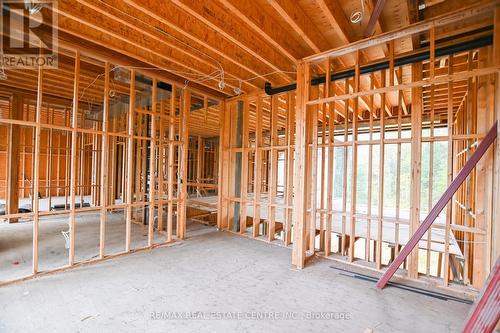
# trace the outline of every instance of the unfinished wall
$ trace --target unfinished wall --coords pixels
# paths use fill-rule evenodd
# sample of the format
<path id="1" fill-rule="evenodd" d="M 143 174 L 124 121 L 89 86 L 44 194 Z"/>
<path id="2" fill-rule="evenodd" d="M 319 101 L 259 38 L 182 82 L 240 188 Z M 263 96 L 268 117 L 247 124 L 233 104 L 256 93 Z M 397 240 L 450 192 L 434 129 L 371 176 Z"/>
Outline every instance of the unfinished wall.
<path id="1" fill-rule="evenodd" d="M 498 101 L 498 68 L 493 65 L 492 29 L 481 31 L 473 35 L 456 37 L 453 26 L 442 23 L 439 28 L 424 27 L 416 34 L 397 32 L 379 42 L 366 41 L 366 46 L 350 46 L 308 58 L 298 66 L 296 91 L 268 96 L 250 96 L 226 101 L 221 132 L 221 179 L 229 179 L 220 189 L 219 228 L 293 246 L 293 264 L 303 267 L 307 257 L 317 254 L 364 268 L 381 271 L 394 260 L 498 118 L 495 106 Z M 481 287 L 496 257 L 489 251 L 498 242 L 492 231 L 494 223 L 494 150 L 490 148 L 407 260 L 400 267 L 399 276 L 419 280 L 427 284 L 449 287 L 466 286 L 463 290 L 474 292 Z M 381 42 L 387 50 L 376 63 L 367 63 L 367 55 L 376 53 Z M 417 51 L 407 52 L 404 45 L 418 42 Z M 481 12 L 482 19 L 493 20 L 491 13 Z"/>
<path id="2" fill-rule="evenodd" d="M 249 98 L 227 102 L 224 117 L 224 124 L 221 134 L 221 144 L 223 148 L 221 159 L 224 176 L 230 181 L 223 183 L 219 198 L 222 209 L 220 213 L 219 227 L 242 233 L 247 233 L 255 237 L 264 236 L 270 241 L 278 239 L 287 244 L 291 244 L 292 179 L 293 169 L 294 121 L 294 93 L 276 96 Z"/>
<path id="3" fill-rule="evenodd" d="M 422 55 L 404 63 L 405 52 L 395 52 L 395 45 L 411 38 L 411 33 L 403 37 L 395 33 L 388 44 L 387 62 L 381 66 L 366 66 L 363 57 L 376 43 L 316 56 L 299 66 L 299 75 L 305 76 L 298 88 L 303 95 L 303 115 L 297 120 L 307 128 L 300 141 L 307 143 L 302 153 L 306 156 L 301 165 L 305 181 L 300 187 L 306 201 L 303 218 L 305 243 L 300 251 L 322 251 L 326 257 L 358 263 L 380 270 L 391 262 L 414 233 L 477 146 L 496 121 L 494 108 L 496 69 L 492 64 L 493 53 L 483 32 L 463 41 L 456 37 L 453 43 L 446 38 L 452 33 L 447 26 L 440 29 L 431 27 L 420 32 L 416 38 L 426 41 L 420 51 Z M 496 240 L 491 233 L 493 202 L 493 149 L 489 149 L 449 205 L 440 215 L 412 253 L 402 265 L 400 274 L 434 284 L 481 287 L 493 262 L 488 250 Z M 310 81 L 321 72 L 330 77 L 336 62 L 352 57 L 355 61 L 354 71 L 344 79 L 317 85 Z M 333 209 L 325 209 L 323 180 L 333 176 Z M 466 50 L 467 40 L 485 41 L 482 47 L 472 45 Z M 322 121 L 325 112 L 333 122 Z M 457 42 L 464 51 L 449 46 Z M 342 195 L 335 190 L 338 185 L 343 189 Z M 317 134 L 328 132 L 326 139 Z M 328 161 L 322 165 L 322 156 Z M 316 170 L 316 161 L 322 166 Z"/>
<path id="4" fill-rule="evenodd" d="M 186 237 L 186 210 L 189 193 L 216 195 L 218 115 L 220 101 L 197 91 L 141 73 L 141 69 L 121 67 L 83 54 L 70 52 L 60 55 L 58 69 L 7 69 L 7 80 L 0 81 L 1 126 L 0 159 L 0 199 L 4 207 L 0 229 L 0 284 L 13 280 L 133 251 L 166 244 Z M 196 144 L 188 158 L 189 144 Z"/>

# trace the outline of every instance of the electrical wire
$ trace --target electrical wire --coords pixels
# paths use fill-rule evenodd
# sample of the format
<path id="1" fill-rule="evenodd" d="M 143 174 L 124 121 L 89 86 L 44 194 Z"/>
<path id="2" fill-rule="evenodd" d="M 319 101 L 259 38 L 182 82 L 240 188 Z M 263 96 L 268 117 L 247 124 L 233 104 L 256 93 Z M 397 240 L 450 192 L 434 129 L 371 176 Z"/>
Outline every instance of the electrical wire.
<path id="1" fill-rule="evenodd" d="M 243 82 L 248 82 L 252 81 L 256 79 L 262 78 L 279 73 L 290 74 L 296 74 L 296 71 L 285 71 L 277 70 L 272 72 L 260 75 L 257 75 L 248 79 L 242 80 L 235 77 L 234 76 L 229 74 L 229 75 L 234 77 L 234 79 L 228 79 L 231 80 Z"/>
<path id="2" fill-rule="evenodd" d="M 248 79 L 242 80 L 231 74 L 225 72 L 221 62 L 208 54 L 183 41 L 171 34 L 139 18 L 135 17 L 128 13 L 102 0 L 96 0 L 100 3 L 121 13 L 126 16 L 147 26 L 151 26 L 156 31 L 180 43 L 190 49 L 208 58 L 214 62 L 219 69 L 209 74 L 203 74 L 192 72 L 177 71 L 172 69 L 155 67 L 144 67 L 122 66 L 116 66 L 110 71 L 113 71 L 119 68 L 159 70 L 170 72 L 177 75 L 184 76 L 188 75 L 198 77 L 196 80 L 186 80 L 186 87 L 191 82 L 195 82 L 199 83 L 215 79 L 220 76 L 219 87 L 222 91 L 225 87 L 225 79 L 236 81 L 239 83 L 239 88 L 234 88 L 241 91 L 241 84 L 244 82 L 249 82 L 259 78 L 263 78 L 278 73 L 297 73 L 278 70 L 270 73 L 255 76 Z M 83 99 L 84 96 L 87 89 L 93 85 L 98 79 L 104 75 L 103 73 L 96 76 L 96 78 L 83 90 L 79 100 Z M 3 61 L 0 67 L 0 80 L 4 80 L 8 78 L 4 70 Z M 363 11 L 364 14 L 364 6 L 362 1 Z"/>
<path id="3" fill-rule="evenodd" d="M 173 35 L 159 28 L 160 27 L 153 26 L 148 22 L 133 16 L 130 14 L 108 3 L 103 0 L 97 0 L 102 4 L 119 12 L 133 20 L 140 22 L 145 25 L 152 27 L 156 31 L 182 44 L 188 48 L 208 58 L 217 64 L 221 72 L 214 77 L 210 74 L 204 77 L 200 78 L 200 81 L 188 81 L 191 82 L 203 82 L 207 80 L 214 79 L 218 76 L 220 76 L 219 87 L 222 91 L 225 86 L 224 80 L 226 76 L 230 76 L 233 78 L 232 80 L 240 82 L 249 82 L 256 79 L 261 78 L 277 73 L 297 73 L 295 72 L 277 71 L 263 75 L 259 75 L 249 79 L 242 80 L 233 75 L 226 73 L 221 63 L 217 59 L 187 43 Z M 173 73 L 173 70 L 163 69 L 165 70 Z M 362 1 L 363 11 L 364 14 L 364 5 Z"/>
<path id="4" fill-rule="evenodd" d="M 128 13 L 102 0 L 97 0 L 101 3 L 123 14 L 132 19 L 140 22 L 145 25 L 150 26 L 156 31 L 170 38 L 175 40 L 180 43 L 196 52 L 203 55 L 211 60 L 215 62 L 220 69 L 223 74 L 224 70 L 222 65 L 219 61 L 208 54 L 196 48 L 165 31 L 155 26 L 152 26 L 151 24 L 131 15 Z"/>
<path id="5" fill-rule="evenodd" d="M 365 14 L 364 1 L 365 0 L 360 0 L 361 4 L 361 11 L 353 11 L 350 16 L 350 19 L 351 23 L 355 24 L 360 23 L 363 19 Z"/>

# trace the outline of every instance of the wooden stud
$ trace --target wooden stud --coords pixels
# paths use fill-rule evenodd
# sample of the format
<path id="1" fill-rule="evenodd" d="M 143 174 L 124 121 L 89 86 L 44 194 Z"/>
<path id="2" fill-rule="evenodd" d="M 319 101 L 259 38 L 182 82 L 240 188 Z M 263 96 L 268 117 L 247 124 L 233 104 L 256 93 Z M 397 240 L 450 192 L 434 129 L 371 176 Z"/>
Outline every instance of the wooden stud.
<path id="1" fill-rule="evenodd" d="M 249 134 L 249 113 L 250 109 L 249 105 L 248 98 L 244 98 L 243 103 L 242 117 L 243 117 L 242 129 L 242 133 L 241 168 L 240 191 L 239 195 L 241 200 L 240 205 L 240 233 L 246 233 L 247 207 L 247 197 L 248 175 L 248 163 Z"/>
<path id="2" fill-rule="evenodd" d="M 180 167 L 179 173 L 179 177 L 181 181 L 180 194 L 180 206 L 178 203 L 177 236 L 178 239 L 184 239 L 186 236 L 186 219 L 187 197 L 187 185 L 188 147 L 189 139 L 188 128 L 189 116 L 191 105 L 191 92 L 185 88 L 183 91 L 183 104 L 181 107 L 181 147 L 181 158 L 179 163 Z"/>
<path id="3" fill-rule="evenodd" d="M 448 172 L 447 177 L 447 186 L 449 187 L 453 179 L 453 157 L 454 153 L 453 148 L 454 118 L 453 102 L 452 98 L 453 94 L 453 82 L 448 82 L 448 105 L 447 116 L 448 138 L 447 146 L 448 148 L 448 155 L 447 168 Z M 450 228 L 452 220 L 453 206 L 450 202 L 447 207 L 445 233 L 444 254 L 443 277 L 443 282 L 444 286 L 448 286 L 449 280 L 450 263 L 449 256 L 450 236 L 451 232 Z M 448 58 L 448 75 L 453 73 L 454 58 L 451 54 Z M 452 202 L 455 200 L 452 197 Z"/>
<path id="4" fill-rule="evenodd" d="M 334 131 L 335 103 L 329 103 L 327 108 L 329 112 L 328 117 L 328 159 L 327 204 L 327 216 L 325 230 L 325 241 L 324 250 L 325 256 L 329 256 L 331 251 L 331 233 L 333 218 L 333 202 L 334 194 L 333 196 L 334 176 L 335 175 L 334 168 L 334 153 L 335 149 L 333 145 L 335 140 Z M 332 89 L 335 95 L 335 85 L 331 85 L 330 80 L 326 80 L 324 96 L 329 96 Z M 328 78 L 331 74 L 331 58 L 328 58 L 326 72 Z"/>
<path id="5" fill-rule="evenodd" d="M 476 167 L 474 202 L 475 202 L 475 227 L 487 232 L 475 234 L 473 240 L 473 262 L 472 285 L 480 290 L 488 276 L 492 260 L 490 257 L 490 241 L 492 216 L 493 190 L 491 186 L 493 183 L 493 150 L 488 150 L 478 163 Z M 489 77 L 484 76 L 477 79 L 477 86 L 476 103 L 477 111 L 476 116 L 477 132 L 483 134 L 487 132 L 494 122 L 494 102 L 492 97 L 494 96 L 493 85 Z M 478 60 L 478 68 L 490 66 L 491 47 L 479 49 Z"/>
<path id="6" fill-rule="evenodd" d="M 76 196 L 76 186 L 77 140 L 78 133 L 76 131 L 78 123 L 79 88 L 80 78 L 80 53 L 77 51 L 75 55 L 74 78 L 73 83 L 74 85 L 72 114 L 71 121 L 71 150 L 70 183 L 70 207 L 69 230 L 69 237 L 70 241 L 69 248 L 69 264 L 70 266 L 74 264 L 75 247 L 75 228 L 76 210 L 75 206 Z"/>
<path id="7" fill-rule="evenodd" d="M 133 206 L 132 208 L 133 198 L 133 181 L 134 173 L 133 166 L 134 144 L 133 135 L 134 137 L 135 119 L 134 115 L 136 99 L 136 74 L 134 68 L 130 72 L 130 79 L 129 108 L 127 118 L 127 166 L 126 189 L 125 193 L 127 202 L 126 215 L 126 239 L 125 250 L 130 253 L 131 249 L 131 229 Z"/>
<path id="8" fill-rule="evenodd" d="M 17 214 L 19 206 L 19 170 L 20 148 L 20 142 L 21 130 L 19 125 L 11 124 L 10 123 L 8 131 L 8 151 L 6 160 L 8 163 L 6 168 L 7 178 L 7 214 Z M 19 93 L 12 96 L 10 102 L 11 118 L 14 119 L 21 120 L 23 109 L 23 98 Z M 17 222 L 18 218 L 8 218 L 9 223 Z"/>
<path id="9" fill-rule="evenodd" d="M 159 101 L 160 105 L 160 112 L 159 125 L 158 158 L 158 188 L 159 198 L 162 202 L 164 198 L 164 189 L 165 181 L 164 177 L 165 163 L 165 148 L 168 141 L 165 140 L 165 134 L 164 119 L 161 117 L 165 115 L 165 101 Z M 157 215 L 158 223 L 158 229 L 160 232 L 164 230 L 163 221 L 163 215 L 164 205 L 160 202 L 158 205 L 158 217 Z"/>
<path id="10" fill-rule="evenodd" d="M 170 99 L 170 107 L 169 130 L 168 159 L 168 197 L 167 220 L 167 240 L 169 243 L 172 239 L 173 233 L 173 205 L 174 195 L 173 191 L 174 187 L 174 169 L 175 147 L 173 142 L 175 141 L 175 128 L 176 110 L 177 106 L 176 102 L 177 96 L 177 88 L 173 84 Z"/>
<path id="11" fill-rule="evenodd" d="M 286 154 L 287 158 L 286 167 L 286 181 L 285 192 L 286 198 L 285 205 L 286 203 L 285 232 L 284 239 L 285 245 L 289 245 L 292 241 L 292 215 L 293 209 L 291 208 L 293 199 L 293 182 L 294 168 L 293 170 L 294 156 L 293 141 L 294 135 L 295 113 L 295 95 L 287 94 L 287 121 L 286 140 L 287 150 Z"/>
<path id="12" fill-rule="evenodd" d="M 307 183 L 309 205 L 310 209 L 308 229 L 309 229 L 309 242 L 308 246 L 311 253 L 316 253 L 316 247 L 315 243 L 316 237 L 317 207 L 317 173 L 318 151 L 318 120 L 319 106 L 313 106 L 307 110 L 309 118 L 306 132 L 311 145 L 308 144 L 308 150 L 307 169 L 309 177 L 308 184 Z M 310 87 L 310 98 L 317 98 L 319 95 L 319 91 L 318 87 Z"/>
<path id="13" fill-rule="evenodd" d="M 278 172 L 277 174 L 278 162 L 278 150 L 276 149 L 278 144 L 278 128 L 277 130 L 278 122 L 278 95 L 271 96 L 271 130 L 270 163 L 269 167 L 270 171 L 269 184 L 269 204 L 268 209 L 269 213 L 268 226 L 268 240 L 272 242 L 275 238 L 275 232 L 276 228 L 275 226 L 276 206 L 277 184 L 278 178 L 277 180 Z"/>
<path id="14" fill-rule="evenodd" d="M 153 77 L 152 86 L 152 110 L 150 135 L 151 139 L 150 143 L 149 172 L 149 203 L 148 226 L 148 246 L 152 247 L 154 240 L 155 209 L 155 205 L 156 177 L 156 173 L 157 157 L 156 153 L 157 131 L 157 115 L 158 111 L 157 108 L 158 102 L 157 104 L 158 94 L 157 79 Z"/>
<path id="15" fill-rule="evenodd" d="M 410 231 L 410 236 L 414 234 L 420 224 L 420 204 L 421 182 L 421 161 L 422 111 L 422 88 L 419 87 L 412 89 L 412 105 L 411 112 L 412 134 L 412 144 L 411 148 L 412 160 L 411 165 L 412 175 L 410 187 L 412 189 L 410 197 L 411 204 Z M 418 275 L 418 247 L 412 251 L 409 258 L 408 273 L 408 277 L 415 279 Z M 422 73 L 422 63 L 416 63 L 412 65 L 412 79 L 415 81 L 420 80 Z"/>
<path id="16" fill-rule="evenodd" d="M 304 267 L 306 256 L 306 229 L 305 225 L 306 205 L 305 191 L 306 163 L 306 139 L 305 135 L 306 125 L 306 103 L 309 97 L 310 68 L 308 63 L 299 62 L 297 66 L 297 103 L 296 108 L 295 153 L 294 176 L 294 183 L 295 193 L 293 203 L 294 208 L 293 213 L 293 228 L 294 236 L 292 258 L 292 264 L 300 269 Z"/>
<path id="17" fill-rule="evenodd" d="M 356 225 L 356 206 L 357 184 L 357 155 L 358 150 L 357 143 L 358 118 L 359 110 L 358 98 L 356 96 L 353 100 L 353 111 L 354 109 L 352 124 L 352 143 L 351 152 L 352 156 L 351 179 L 351 194 L 350 221 L 349 256 L 349 261 L 353 262 L 355 256 L 354 249 L 355 251 Z M 360 56 L 359 51 L 356 54 L 355 74 L 354 83 L 354 91 L 359 92 L 360 72 Z"/>
<path id="18" fill-rule="evenodd" d="M 261 97 L 257 97 L 256 103 L 256 107 L 255 136 L 255 159 L 254 172 L 255 176 L 254 181 L 254 205 L 253 228 L 252 233 L 253 237 L 259 236 L 260 221 L 261 203 L 261 197 L 262 179 L 261 177 L 262 165 L 262 102 Z"/>
<path id="19" fill-rule="evenodd" d="M 32 274 L 36 274 L 38 271 L 38 248 L 39 212 L 39 196 L 40 170 L 40 154 L 41 132 L 41 128 L 40 126 L 42 114 L 43 86 L 43 70 L 41 66 L 38 66 L 38 78 L 35 121 L 36 122 L 34 140 L 34 148 L 33 177 L 33 189 L 32 193 L 33 203 L 33 241 Z"/>
<path id="20" fill-rule="evenodd" d="M 103 112 L 102 127 L 103 133 L 101 137 L 101 164 L 100 168 L 101 178 L 101 183 L 100 204 L 101 208 L 100 217 L 100 246 L 99 257 L 102 259 L 105 255 L 105 242 L 107 213 L 108 197 L 108 137 L 109 107 L 110 64 L 106 61 L 105 66 L 105 73 L 104 96 Z M 83 186 L 80 194 L 83 198 Z M 82 150 L 84 149 L 82 145 Z"/>
<path id="21" fill-rule="evenodd" d="M 385 134 L 385 115 L 384 108 L 386 101 L 386 94 L 381 94 L 380 122 L 379 155 L 378 196 L 378 219 L 376 247 L 375 253 L 376 259 L 376 265 L 377 269 L 382 269 L 382 253 L 383 231 L 384 200 L 384 181 L 385 159 L 385 146 L 384 142 Z M 385 71 L 382 71 L 381 74 L 383 84 L 385 85 Z"/>
<path id="22" fill-rule="evenodd" d="M 493 213 L 492 220 L 497 222 L 492 225 L 491 236 L 493 240 L 492 245 L 491 260 L 494 260 L 500 256 L 500 225 L 498 221 L 500 221 L 500 139 L 500 127 L 499 125 L 495 150 L 494 163 L 493 206 Z M 493 56 L 493 60 L 496 66 L 500 66 L 500 6 L 495 6 L 494 19 L 494 35 Z M 500 122 L 500 73 L 495 74 L 495 115 L 495 119 Z M 492 267 L 495 264 L 491 263 Z"/>

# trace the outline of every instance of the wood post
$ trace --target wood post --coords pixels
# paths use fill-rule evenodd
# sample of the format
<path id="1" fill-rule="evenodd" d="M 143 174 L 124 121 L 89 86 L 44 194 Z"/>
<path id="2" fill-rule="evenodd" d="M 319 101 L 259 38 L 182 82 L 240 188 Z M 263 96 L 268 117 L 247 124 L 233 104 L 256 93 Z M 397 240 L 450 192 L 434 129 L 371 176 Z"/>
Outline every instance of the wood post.
<path id="1" fill-rule="evenodd" d="M 413 235 L 416 231 L 420 224 L 420 208 L 421 186 L 421 172 L 422 130 L 422 87 L 417 87 L 412 89 L 412 94 L 411 121 L 412 125 L 411 132 L 412 137 L 411 146 L 411 152 L 412 156 L 411 163 L 411 173 L 412 175 L 410 187 L 412 189 L 410 199 L 411 203 L 410 228 L 410 235 Z M 418 275 L 418 247 L 412 251 L 409 259 L 408 274 L 409 277 L 415 279 Z M 422 76 L 422 63 L 417 63 L 412 65 L 412 80 L 415 81 L 421 80 Z"/>
<path id="2" fill-rule="evenodd" d="M 9 126 L 8 149 L 7 160 L 8 158 L 8 165 L 6 170 L 7 174 L 7 205 L 6 214 L 17 214 L 19 206 L 19 171 L 20 149 L 20 125 L 10 124 Z M 22 119 L 23 103 L 23 97 L 19 94 L 14 94 L 12 97 L 10 102 L 11 118 L 18 120 Z M 8 218 L 9 223 L 17 222 L 19 218 Z"/>
<path id="3" fill-rule="evenodd" d="M 80 53 L 77 51 L 75 55 L 74 80 L 73 91 L 73 104 L 71 122 L 71 150 L 70 183 L 70 207 L 69 230 L 70 247 L 69 250 L 69 264 L 70 266 L 74 264 L 75 245 L 75 217 L 76 213 L 75 209 L 76 193 L 76 176 L 77 154 L 77 126 L 78 118 L 79 88 L 80 66 Z"/>
<path id="4" fill-rule="evenodd" d="M 492 243 L 491 264 L 492 266 L 496 258 L 500 258 L 500 176 L 500 127 L 499 125 L 494 155 L 494 169 L 493 192 L 493 210 L 492 223 Z M 494 19 L 494 33 L 493 60 L 495 65 L 500 67 L 500 5 L 495 6 Z M 500 74 L 498 71 L 495 76 L 494 98 L 495 102 L 495 112 L 494 116 L 496 120 L 500 122 Z"/>
<path id="5" fill-rule="evenodd" d="M 248 98 L 245 98 L 242 104 L 242 124 L 241 165 L 240 196 L 241 201 L 240 206 L 240 233 L 246 233 L 247 206 L 247 202 L 248 174 L 248 148 L 249 126 L 249 112 L 250 110 L 249 105 Z"/>
<path id="6" fill-rule="evenodd" d="M 99 254 L 100 258 L 104 258 L 105 252 L 105 235 L 107 215 L 108 195 L 108 135 L 109 109 L 109 95 L 110 73 L 110 67 L 109 62 L 105 62 L 105 67 L 104 100 L 103 109 L 102 129 L 103 133 L 101 139 L 101 165 L 100 169 L 101 173 L 101 184 L 100 203 L 101 207 L 100 224 L 100 250 Z M 83 196 L 83 186 L 81 195 Z"/>
<path id="7" fill-rule="evenodd" d="M 473 249 L 474 253 L 472 283 L 478 289 L 482 287 L 490 271 L 491 257 L 490 245 L 493 240 L 489 239 L 493 222 L 492 218 L 493 190 L 493 172 L 494 154 L 493 150 L 489 150 L 478 163 L 476 169 L 475 200 L 475 227 L 487 232 L 474 235 L 474 244 Z M 494 122 L 494 83 L 491 79 L 491 76 L 483 76 L 478 78 L 477 93 L 477 132 L 482 134 L 487 132 Z M 488 67 L 492 53 L 491 47 L 480 49 L 478 57 L 478 68 Z"/>
<path id="8" fill-rule="evenodd" d="M 33 250 L 32 273 L 35 274 L 38 272 L 38 241 L 39 219 L 39 189 L 40 167 L 40 153 L 41 125 L 40 127 L 42 111 L 43 87 L 43 70 L 40 65 L 38 68 L 38 77 L 37 92 L 35 124 L 34 149 L 33 178 L 32 193 L 33 207 Z"/>
<path id="9" fill-rule="evenodd" d="M 187 182 L 188 180 L 187 175 L 189 140 L 188 125 L 191 106 L 191 92 L 184 88 L 181 110 L 181 156 L 179 164 L 179 177 L 181 181 L 180 196 L 180 205 L 178 202 L 177 237 L 179 239 L 184 239 L 186 236 L 186 220 L 187 198 Z"/>
<path id="10" fill-rule="evenodd" d="M 271 136 L 270 159 L 268 167 L 270 172 L 269 183 L 269 204 L 268 208 L 269 214 L 267 235 L 269 241 L 273 241 L 275 237 L 276 223 L 275 219 L 276 215 L 277 178 L 278 176 L 277 170 L 278 166 L 278 151 L 276 146 L 278 146 L 278 132 L 277 128 L 278 124 L 278 96 L 276 95 L 271 97 Z"/>
<path id="11" fill-rule="evenodd" d="M 154 239 L 155 202 L 156 180 L 156 171 L 157 157 L 156 153 L 157 139 L 157 103 L 158 94 L 157 79 L 153 77 L 152 86 L 152 106 L 151 125 L 150 134 L 151 140 L 150 144 L 149 167 L 149 192 L 148 196 L 149 198 L 148 231 L 148 246 L 152 246 Z"/>
<path id="12" fill-rule="evenodd" d="M 172 239 L 173 225 L 173 204 L 174 196 L 173 192 L 174 184 L 174 168 L 175 148 L 174 144 L 175 138 L 175 127 L 177 90 L 175 85 L 172 85 L 172 90 L 170 98 L 169 130 L 168 159 L 168 197 L 167 220 L 167 240 L 169 243 Z M 179 203 L 177 203 L 177 220 L 179 217 Z"/>
<path id="13" fill-rule="evenodd" d="M 262 110 L 262 101 L 261 97 L 257 97 L 256 104 L 256 111 L 255 134 L 255 154 L 254 177 L 254 205 L 253 228 L 253 237 L 259 236 L 259 230 L 261 223 L 260 213 L 261 211 L 261 200 L 262 178 Z"/>
<path id="14" fill-rule="evenodd" d="M 126 183 L 127 183 L 125 196 L 127 204 L 126 213 L 126 242 L 125 249 L 128 253 L 131 249 L 131 233 L 132 213 L 133 209 L 132 205 L 133 201 L 133 180 L 134 174 L 133 165 L 134 143 L 134 138 L 133 140 L 135 125 L 135 119 L 134 115 L 135 111 L 135 104 L 136 100 L 135 95 L 136 94 L 135 89 L 135 70 L 130 70 L 130 92 L 129 107 L 127 125 L 127 172 Z"/>
<path id="15" fill-rule="evenodd" d="M 306 216 L 307 210 L 305 193 L 306 165 L 306 129 L 307 109 L 306 104 L 309 95 L 310 75 L 310 68 L 308 63 L 299 62 L 297 69 L 297 103 L 296 108 L 295 153 L 294 176 L 294 187 L 296 192 L 294 196 L 293 204 L 294 208 L 292 216 L 294 236 L 292 258 L 292 264 L 301 269 L 305 266 L 307 239 L 306 238 Z"/>

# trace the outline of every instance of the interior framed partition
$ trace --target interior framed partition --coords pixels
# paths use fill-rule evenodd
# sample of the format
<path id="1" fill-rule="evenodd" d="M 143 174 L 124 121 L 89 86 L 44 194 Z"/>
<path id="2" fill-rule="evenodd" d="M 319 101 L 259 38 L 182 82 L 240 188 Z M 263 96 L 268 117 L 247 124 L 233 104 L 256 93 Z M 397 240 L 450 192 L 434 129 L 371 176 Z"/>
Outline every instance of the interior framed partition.
<path id="1" fill-rule="evenodd" d="M 314 254 L 380 272 L 394 259 L 493 124 L 499 120 L 499 61 L 500 57 L 499 8 L 490 2 L 473 6 L 451 14 L 306 58 L 298 64 L 295 118 L 295 134 L 293 228 L 293 265 L 303 268 L 307 258 Z M 432 285 L 475 293 L 483 284 L 498 254 L 498 202 L 499 163 L 497 138 L 496 146 L 488 151 L 420 243 L 400 268 L 398 276 Z M 473 24 L 484 28 L 470 31 L 456 29 Z M 413 50 L 408 50 L 407 45 L 413 45 Z"/>
<path id="2" fill-rule="evenodd" d="M 290 92 L 269 97 L 264 95 L 239 97 L 226 102 L 221 122 L 220 143 L 220 162 L 218 228 L 271 241 L 277 241 L 284 245 L 289 245 L 292 241 L 291 217 L 292 211 L 292 189 L 294 150 L 294 126 L 295 92 Z"/>
<path id="3" fill-rule="evenodd" d="M 192 180 L 190 174 L 192 167 L 197 172 L 195 188 L 213 188 L 217 167 L 214 158 L 218 141 L 209 139 L 199 145 L 198 156 L 211 163 L 209 168 L 200 163 L 197 170 L 189 161 L 189 143 L 197 138 L 201 143 L 206 132 L 214 138 L 218 130 L 218 117 L 213 117 L 204 127 L 202 120 L 217 114 L 222 102 L 219 98 L 153 74 L 147 69 L 117 65 L 80 51 L 60 49 L 58 68 L 10 68 L 5 70 L 6 78 L 0 81 L 0 133 L 0 202 L 3 207 L 0 224 L 0 285 L 39 275 L 109 258 L 131 252 L 161 246 L 186 237 L 187 202 Z M 213 179 L 205 185 L 202 177 Z"/>

